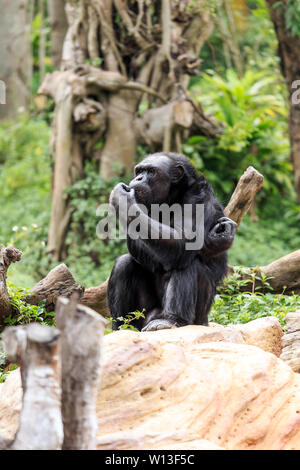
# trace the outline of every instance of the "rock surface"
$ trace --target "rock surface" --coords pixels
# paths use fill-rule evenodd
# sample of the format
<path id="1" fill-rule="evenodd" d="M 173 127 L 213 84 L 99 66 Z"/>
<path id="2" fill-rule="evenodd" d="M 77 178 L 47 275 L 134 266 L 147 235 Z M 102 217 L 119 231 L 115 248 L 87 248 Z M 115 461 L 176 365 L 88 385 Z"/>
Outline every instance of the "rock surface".
<path id="1" fill-rule="evenodd" d="M 250 322 L 246 324 L 235 325 L 234 327 L 241 333 L 246 344 L 256 346 L 264 350 L 264 351 L 272 353 L 279 357 L 282 351 L 282 340 L 283 332 L 280 324 L 277 318 L 273 317 L 263 317 Z"/>
<path id="2" fill-rule="evenodd" d="M 300 311 L 288 313 L 286 316 L 286 332 L 282 339 L 282 350 L 281 359 L 285 360 L 295 372 L 300 373 Z"/>
<path id="3" fill-rule="evenodd" d="M 296 449 L 300 449 L 300 375 L 294 373 L 291 368 L 276 356 L 257 347 L 245 344 L 245 334 L 234 327 L 229 328 L 190 326 L 184 328 L 141 333 L 124 330 L 105 336 L 102 381 L 97 401 L 97 413 L 99 429 L 98 449 Z M 0 427 L 2 435 L 7 438 L 12 438 L 17 428 L 20 405 L 20 388 L 19 371 L 13 371 L 0 389 Z"/>

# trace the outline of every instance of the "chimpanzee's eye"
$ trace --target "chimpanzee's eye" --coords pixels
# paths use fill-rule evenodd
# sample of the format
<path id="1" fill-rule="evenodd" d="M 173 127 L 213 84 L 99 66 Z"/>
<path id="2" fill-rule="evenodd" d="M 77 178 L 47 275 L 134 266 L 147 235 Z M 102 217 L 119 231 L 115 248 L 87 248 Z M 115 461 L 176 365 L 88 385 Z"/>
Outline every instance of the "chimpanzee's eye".
<path id="1" fill-rule="evenodd" d="M 154 168 L 150 168 L 148 171 L 148 172 L 151 176 L 155 175 L 156 171 Z"/>

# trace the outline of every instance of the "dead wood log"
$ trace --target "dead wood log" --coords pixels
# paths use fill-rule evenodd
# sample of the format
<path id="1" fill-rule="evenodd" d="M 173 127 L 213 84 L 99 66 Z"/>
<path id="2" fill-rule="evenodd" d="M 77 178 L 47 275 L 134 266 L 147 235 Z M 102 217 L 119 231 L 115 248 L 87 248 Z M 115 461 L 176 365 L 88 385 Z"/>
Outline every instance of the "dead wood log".
<path id="1" fill-rule="evenodd" d="M 250 165 L 241 177 L 231 198 L 225 210 L 225 215 L 235 221 L 237 224 L 239 226 L 243 218 L 246 214 L 252 203 L 256 194 L 261 188 L 263 184 L 264 177 L 254 168 Z"/>
<path id="2" fill-rule="evenodd" d="M 105 282 L 98 286 L 85 289 L 84 295 L 81 299 L 81 303 L 91 308 L 100 314 L 104 316 L 108 316 L 109 312 L 107 304 L 107 298 L 106 294 L 107 290 L 108 280 L 105 281 Z"/>
<path id="3" fill-rule="evenodd" d="M 11 245 L 3 249 L 1 244 L 0 246 L 0 328 L 3 324 L 3 319 L 12 313 L 12 308 L 9 296 L 6 285 L 7 271 L 11 263 L 17 262 L 21 260 L 22 252 Z"/>
<path id="4" fill-rule="evenodd" d="M 77 304 L 79 294 L 74 294 L 69 300 L 61 297 L 57 300 L 56 315 L 56 323 L 61 333 L 62 377 L 62 412 L 64 432 L 63 450 L 91 450 L 96 448 L 97 425 L 96 416 L 96 403 L 97 391 L 100 374 L 101 341 L 103 336 L 106 322 L 103 318 L 87 307 Z"/>
<path id="5" fill-rule="evenodd" d="M 84 291 L 84 287 L 76 283 L 68 267 L 64 264 L 60 264 L 50 271 L 46 277 L 40 281 L 33 287 L 31 295 L 26 298 L 27 302 L 34 305 L 38 304 L 42 300 L 46 300 L 46 310 L 49 312 L 55 310 L 56 301 L 59 296 L 63 296 L 69 298 L 74 292 L 78 292 L 81 297 Z"/>
<path id="6" fill-rule="evenodd" d="M 68 267 L 64 264 L 60 264 L 50 271 L 47 276 L 36 284 L 32 290 L 30 295 L 26 298 L 26 302 L 36 306 L 41 300 L 46 300 L 45 309 L 46 307 L 47 312 L 54 311 L 57 299 L 62 296 L 68 298 L 76 291 L 79 295 L 81 304 L 86 306 L 94 310 L 98 313 L 104 316 L 108 316 L 108 310 L 106 296 L 107 286 L 108 280 L 99 286 L 87 288 L 77 284 Z"/>
<path id="7" fill-rule="evenodd" d="M 5 330 L 3 334 L 4 345 L 10 361 L 15 362 L 21 362 L 21 370 L 23 394 L 23 403 L 18 431 L 15 438 L 8 448 L 14 450 L 58 450 L 62 448 L 63 432 L 61 414 L 60 365 L 59 356 L 59 333 L 57 329 L 37 324 L 31 324 L 25 327 L 12 327 Z"/>

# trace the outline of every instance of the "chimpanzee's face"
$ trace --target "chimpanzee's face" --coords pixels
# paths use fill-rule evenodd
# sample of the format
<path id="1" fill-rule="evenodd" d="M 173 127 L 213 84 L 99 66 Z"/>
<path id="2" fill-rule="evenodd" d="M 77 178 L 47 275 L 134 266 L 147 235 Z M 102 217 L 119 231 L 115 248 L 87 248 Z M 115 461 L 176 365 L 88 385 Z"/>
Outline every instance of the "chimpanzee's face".
<path id="1" fill-rule="evenodd" d="M 168 157 L 163 155 L 151 156 L 147 157 L 139 164 L 135 168 L 135 178 L 130 182 L 129 186 L 135 190 L 135 196 L 138 203 L 145 204 L 148 208 L 150 204 L 160 204 L 168 201 L 171 189 L 172 181 L 172 173 L 171 171 L 172 163 Z"/>

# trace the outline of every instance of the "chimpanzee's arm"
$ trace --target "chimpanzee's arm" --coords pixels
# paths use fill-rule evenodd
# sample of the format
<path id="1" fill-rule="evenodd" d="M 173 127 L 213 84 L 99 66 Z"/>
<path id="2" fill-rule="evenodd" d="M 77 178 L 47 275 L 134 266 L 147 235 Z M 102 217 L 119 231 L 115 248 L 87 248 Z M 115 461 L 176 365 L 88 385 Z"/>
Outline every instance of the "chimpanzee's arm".
<path id="1" fill-rule="evenodd" d="M 180 265 L 180 261 L 185 252 L 185 245 L 186 241 L 183 235 L 183 231 L 163 224 L 152 218 L 142 211 L 136 201 L 133 188 L 131 190 L 125 185 L 121 183 L 116 186 L 111 195 L 110 201 L 112 205 L 117 208 L 120 221 L 123 227 L 127 228 L 128 234 L 128 248 L 132 255 L 138 260 L 151 259 L 157 264 L 159 262 L 167 269 Z M 139 231 L 141 235 L 135 233 L 131 233 L 132 222 L 138 218 L 139 225 Z M 132 216 L 128 215 L 126 208 L 122 208 L 122 204 L 119 203 L 121 196 L 125 200 Z M 146 237 L 142 235 L 143 231 Z"/>
<path id="2" fill-rule="evenodd" d="M 129 250 L 136 259 L 144 260 L 145 256 L 149 259 L 153 259 L 154 263 L 161 263 L 166 270 L 176 267 L 181 267 L 182 259 L 186 257 L 185 252 L 185 245 L 186 241 L 182 231 L 163 224 L 150 217 L 139 209 L 138 204 L 136 207 L 131 205 L 131 210 L 136 210 L 138 215 L 138 220 L 140 225 L 148 236 L 145 237 L 141 236 L 134 239 L 131 235 L 130 230 L 130 225 L 128 233 L 129 237 L 128 242 L 128 246 Z M 128 225 L 133 220 L 129 218 Z"/>

